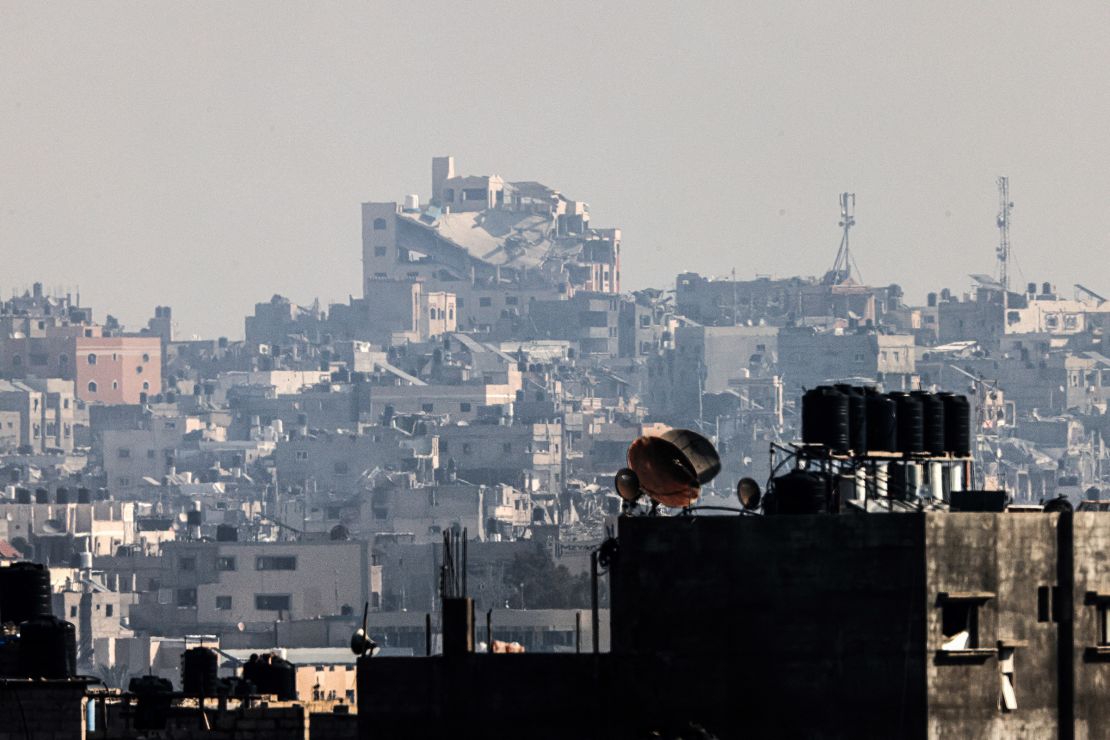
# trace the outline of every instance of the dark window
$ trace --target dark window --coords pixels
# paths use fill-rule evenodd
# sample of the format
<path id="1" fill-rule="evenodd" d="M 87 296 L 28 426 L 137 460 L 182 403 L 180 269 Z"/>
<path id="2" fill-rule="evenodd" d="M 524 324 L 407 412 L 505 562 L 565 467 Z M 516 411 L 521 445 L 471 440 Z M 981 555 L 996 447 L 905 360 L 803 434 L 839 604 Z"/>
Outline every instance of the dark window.
<path id="1" fill-rule="evenodd" d="M 422 403 L 422 410 L 427 413 L 432 413 L 434 408 L 434 403 Z"/>
<path id="2" fill-rule="evenodd" d="M 157 452 L 153 449 L 148 449 L 147 452 L 147 459 L 151 459 L 155 458 Z"/>
<path id="3" fill-rule="evenodd" d="M 130 458 L 130 452 L 129 448 L 118 448 L 118 457 L 122 459 L 126 458 Z"/>
<path id="4" fill-rule="evenodd" d="M 386 256 L 387 248 L 383 246 L 379 246 L 374 248 L 374 255 L 377 257 L 381 257 Z"/>
<path id="5" fill-rule="evenodd" d="M 505 299 L 505 304 L 512 306 L 518 305 L 518 296 L 507 296 Z"/>
<path id="6" fill-rule="evenodd" d="M 256 558 L 256 570 L 296 570 L 296 556 L 260 556 Z"/>
<path id="7" fill-rule="evenodd" d="M 1097 615 L 1098 617 L 1099 645 L 1104 646 L 1110 645 L 1110 602 L 1104 601 L 1099 601 Z"/>
<path id="8" fill-rule="evenodd" d="M 1040 586 L 1037 591 L 1037 600 L 1038 622 L 1048 622 L 1052 620 L 1052 589 L 1047 586 Z"/>
<path id="9" fill-rule="evenodd" d="M 232 610 L 232 596 L 217 596 L 215 602 L 215 608 L 218 610 Z"/>
<path id="10" fill-rule="evenodd" d="M 511 453 L 512 449 L 512 447 L 511 443 L 507 442 L 503 444 L 503 452 L 507 453 Z"/>
<path id="11" fill-rule="evenodd" d="M 257 594 L 255 598 L 256 609 L 263 611 L 289 611 L 291 608 L 291 595 Z"/>
<path id="12" fill-rule="evenodd" d="M 344 475 L 348 474 L 349 468 L 347 461 L 336 461 L 333 466 L 334 473 L 338 475 Z"/>
<path id="13" fill-rule="evenodd" d="M 90 353 L 87 357 L 87 363 L 90 365 L 95 365 L 97 361 L 97 357 L 94 353 Z"/>
<path id="14" fill-rule="evenodd" d="M 114 605 L 108 603 L 105 607 L 105 615 L 108 617 L 112 617 L 114 614 Z"/>
<path id="15" fill-rule="evenodd" d="M 179 569 L 183 571 L 196 571 L 196 557 L 179 557 Z"/>
<path id="16" fill-rule="evenodd" d="M 491 298 L 487 297 L 480 297 L 479 300 L 479 307 L 490 307 L 492 304 Z"/>
<path id="17" fill-rule="evenodd" d="M 88 384 L 88 391 L 92 393 L 97 393 L 97 383 L 94 381 L 90 381 Z"/>
<path id="18" fill-rule="evenodd" d="M 196 589 L 190 588 L 186 589 L 178 589 L 176 595 L 177 597 L 176 602 L 178 607 L 196 607 L 197 601 L 197 594 Z"/>
<path id="19" fill-rule="evenodd" d="M 232 556 L 223 556 L 216 559 L 216 567 L 218 571 L 233 571 L 237 570 L 236 558 Z"/>
<path id="20" fill-rule="evenodd" d="M 979 603 L 971 600 L 953 600 L 942 603 L 942 632 L 946 644 L 952 644 L 954 649 L 974 649 L 978 647 L 978 611 Z M 966 640 L 962 637 L 966 633 Z"/>
<path id="21" fill-rule="evenodd" d="M 467 402 L 460 402 L 460 412 L 470 412 L 472 408 L 471 403 Z"/>
<path id="22" fill-rule="evenodd" d="M 78 615 L 78 610 L 77 606 L 71 606 L 70 611 L 70 616 L 71 618 L 79 616 Z"/>
<path id="23" fill-rule="evenodd" d="M 383 218 L 376 218 L 373 222 L 373 230 L 387 230 L 387 221 Z"/>

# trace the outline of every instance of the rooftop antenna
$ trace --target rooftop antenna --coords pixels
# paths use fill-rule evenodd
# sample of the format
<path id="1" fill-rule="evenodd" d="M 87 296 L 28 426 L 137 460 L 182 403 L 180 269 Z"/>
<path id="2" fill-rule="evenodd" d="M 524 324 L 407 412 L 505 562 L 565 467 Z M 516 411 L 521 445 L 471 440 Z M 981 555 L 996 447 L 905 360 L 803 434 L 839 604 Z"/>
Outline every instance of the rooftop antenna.
<path id="1" fill-rule="evenodd" d="M 826 275 L 826 283 L 836 285 L 849 279 L 854 272 L 859 279 L 859 272 L 850 254 L 849 241 L 850 230 L 855 224 L 854 212 L 855 202 L 855 194 L 844 192 L 839 195 L 840 209 L 840 220 L 838 224 L 842 229 L 842 237 L 837 255 L 832 270 Z"/>
<path id="2" fill-rule="evenodd" d="M 998 263 L 998 281 L 1002 288 L 1004 296 L 1009 293 L 1009 282 L 1008 265 L 1010 258 L 1010 242 L 1009 229 L 1012 209 L 1014 205 L 1010 200 L 1008 178 L 1007 176 L 998 176 L 997 181 L 999 200 L 999 209 L 997 217 L 997 224 L 999 231 L 999 244 L 996 251 Z"/>

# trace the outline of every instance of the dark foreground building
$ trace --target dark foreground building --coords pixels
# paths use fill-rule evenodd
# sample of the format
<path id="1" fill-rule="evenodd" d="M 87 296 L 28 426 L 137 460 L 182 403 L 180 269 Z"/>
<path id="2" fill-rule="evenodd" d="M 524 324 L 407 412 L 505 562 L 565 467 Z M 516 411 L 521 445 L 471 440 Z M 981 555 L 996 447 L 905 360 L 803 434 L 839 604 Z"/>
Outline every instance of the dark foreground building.
<path id="1" fill-rule="evenodd" d="M 809 738 L 1097 738 L 1110 726 L 1110 635 L 1106 634 L 1110 598 L 1110 518 L 1098 513 L 932 513 L 873 515 L 643 517 L 620 519 L 618 552 L 611 566 L 612 653 L 593 655 L 462 655 L 425 658 L 363 658 L 359 665 L 359 729 L 361 738 L 485 737 L 490 738 L 804 737 Z"/>

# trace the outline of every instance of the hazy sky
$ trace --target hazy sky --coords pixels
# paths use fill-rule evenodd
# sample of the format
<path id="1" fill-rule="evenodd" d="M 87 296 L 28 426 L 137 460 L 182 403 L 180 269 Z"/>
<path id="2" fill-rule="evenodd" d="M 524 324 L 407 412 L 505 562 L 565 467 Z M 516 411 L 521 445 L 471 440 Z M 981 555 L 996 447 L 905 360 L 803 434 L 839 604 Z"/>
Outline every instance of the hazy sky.
<path id="1" fill-rule="evenodd" d="M 360 284 L 359 202 L 429 194 L 431 156 L 452 153 L 461 172 L 538 180 L 589 203 L 594 225 L 622 227 L 624 287 L 671 286 L 676 272 L 815 274 L 830 268 L 838 245 L 837 196 L 844 189 L 858 194 L 854 252 L 864 278 L 871 283 L 901 282 L 913 301 L 939 286 L 965 290 L 970 272 L 994 272 L 996 175 L 1009 174 L 1015 207 L 1011 235 L 1022 279 L 1084 285 L 1110 294 L 1107 245 L 1110 232 L 1110 6 L 1103 2 L 745 3 L 453 2 L 0 3 L 0 288 L 6 296 L 38 279 L 50 286 L 80 286 L 83 301 L 138 328 L 160 303 L 173 306 L 181 334 L 242 336 L 244 315 L 277 292 L 303 303 L 346 299 Z"/>

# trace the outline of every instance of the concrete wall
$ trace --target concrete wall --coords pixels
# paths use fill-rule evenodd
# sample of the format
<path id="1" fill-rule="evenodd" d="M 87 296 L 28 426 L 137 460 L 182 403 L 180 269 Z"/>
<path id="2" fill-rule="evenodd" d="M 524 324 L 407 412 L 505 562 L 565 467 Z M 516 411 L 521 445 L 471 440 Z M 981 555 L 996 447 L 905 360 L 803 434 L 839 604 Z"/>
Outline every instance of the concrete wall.
<path id="1" fill-rule="evenodd" d="M 621 518 L 619 525 L 620 553 L 611 571 L 613 652 L 659 660 L 665 665 L 666 683 L 645 680 L 651 689 L 642 701 L 665 703 L 681 685 L 684 709 L 711 731 L 742 727 L 758 736 L 823 737 L 924 737 L 926 704 L 924 638 L 924 518 L 915 514 L 883 517 L 763 517 Z M 737 694 L 742 696 L 742 717 L 735 714 Z"/>
<path id="2" fill-rule="evenodd" d="M 55 681 L 0 679 L 0 740 L 85 740 L 85 681 Z"/>
<path id="3" fill-rule="evenodd" d="M 1074 616 L 1072 662 L 1074 673 L 1074 704 L 1062 708 L 1062 712 L 1075 717 L 1074 737 L 1080 740 L 1090 740 L 1104 736 L 1110 724 L 1110 704 L 1106 701 L 1110 682 L 1110 661 L 1105 644 L 1110 636 L 1105 633 L 1099 612 L 1105 613 L 1107 601 L 1104 597 L 1110 597 L 1110 566 L 1105 557 L 1110 550 L 1110 519 L 1102 512 L 1078 512 L 1070 516 L 1073 526 L 1074 559 L 1071 564 L 1074 580 L 1072 606 Z"/>
<path id="4" fill-rule="evenodd" d="M 928 697 L 928 732 L 930 738 L 1055 737 L 1057 730 L 1057 669 L 1058 625 L 1049 613 L 1044 621 L 1038 621 L 1038 588 L 1057 584 L 1057 515 L 936 514 L 926 516 L 926 640 Z M 942 617 L 947 594 L 951 595 L 979 593 L 977 646 L 983 654 L 943 650 Z M 1000 709 L 1001 672 L 1000 645 L 1013 645 L 1013 681 L 1017 702 L 1016 710 Z"/>

